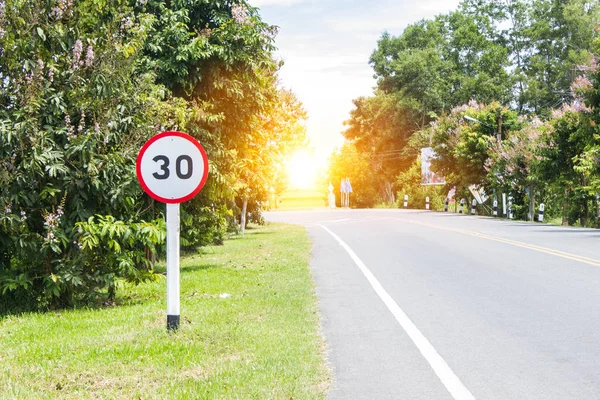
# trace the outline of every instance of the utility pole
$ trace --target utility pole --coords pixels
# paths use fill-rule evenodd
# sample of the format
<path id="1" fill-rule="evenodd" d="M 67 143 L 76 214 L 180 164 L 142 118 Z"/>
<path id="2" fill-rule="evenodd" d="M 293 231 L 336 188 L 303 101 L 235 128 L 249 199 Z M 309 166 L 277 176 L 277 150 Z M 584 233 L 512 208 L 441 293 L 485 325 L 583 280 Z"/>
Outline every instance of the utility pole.
<path id="1" fill-rule="evenodd" d="M 500 144 L 502 140 L 502 121 L 501 108 L 498 108 L 497 113 L 497 138 L 498 144 Z"/>

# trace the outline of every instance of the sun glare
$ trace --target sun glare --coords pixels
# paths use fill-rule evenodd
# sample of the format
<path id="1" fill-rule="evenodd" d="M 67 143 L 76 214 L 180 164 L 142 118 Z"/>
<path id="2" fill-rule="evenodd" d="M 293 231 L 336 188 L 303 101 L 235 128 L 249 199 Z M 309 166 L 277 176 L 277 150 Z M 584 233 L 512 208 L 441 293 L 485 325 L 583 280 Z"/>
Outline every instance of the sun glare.
<path id="1" fill-rule="evenodd" d="M 317 166 L 313 157 L 306 151 L 297 151 L 290 159 L 287 163 L 288 173 L 290 185 L 290 189 L 314 189 L 316 185 L 317 170 Z"/>

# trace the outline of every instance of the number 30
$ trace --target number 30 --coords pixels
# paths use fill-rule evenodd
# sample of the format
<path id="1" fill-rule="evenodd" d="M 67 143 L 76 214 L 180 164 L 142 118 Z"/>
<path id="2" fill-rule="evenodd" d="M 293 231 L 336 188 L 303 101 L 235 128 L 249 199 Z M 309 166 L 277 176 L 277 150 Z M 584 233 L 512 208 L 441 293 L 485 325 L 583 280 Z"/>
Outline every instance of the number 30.
<path id="1" fill-rule="evenodd" d="M 193 162 L 191 157 L 187 155 L 182 155 L 176 158 L 176 174 L 179 179 L 185 180 L 191 178 L 193 171 Z M 157 173 L 153 173 L 154 178 L 160 180 L 164 180 L 168 179 L 170 175 L 170 171 L 168 168 L 170 164 L 170 161 L 168 157 L 164 155 L 158 155 L 153 158 L 153 161 L 158 162 L 162 161 L 162 165 L 160 167 L 162 174 Z M 184 174 L 182 171 L 182 164 L 184 160 L 187 165 L 187 170 Z"/>

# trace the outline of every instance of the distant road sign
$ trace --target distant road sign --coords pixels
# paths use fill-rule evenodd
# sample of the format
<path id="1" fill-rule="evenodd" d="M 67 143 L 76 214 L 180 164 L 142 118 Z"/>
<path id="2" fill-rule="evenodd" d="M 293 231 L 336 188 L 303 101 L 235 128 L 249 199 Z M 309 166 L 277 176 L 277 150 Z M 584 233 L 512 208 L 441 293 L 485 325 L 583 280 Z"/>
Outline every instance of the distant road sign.
<path id="1" fill-rule="evenodd" d="M 205 151 L 199 142 L 186 133 L 170 131 L 161 133 L 153 137 L 144 144 L 137 157 L 136 170 L 138 179 L 144 191 L 153 198 L 161 202 L 171 204 L 181 203 L 189 200 L 199 193 L 207 180 L 208 172 L 208 159 Z"/>

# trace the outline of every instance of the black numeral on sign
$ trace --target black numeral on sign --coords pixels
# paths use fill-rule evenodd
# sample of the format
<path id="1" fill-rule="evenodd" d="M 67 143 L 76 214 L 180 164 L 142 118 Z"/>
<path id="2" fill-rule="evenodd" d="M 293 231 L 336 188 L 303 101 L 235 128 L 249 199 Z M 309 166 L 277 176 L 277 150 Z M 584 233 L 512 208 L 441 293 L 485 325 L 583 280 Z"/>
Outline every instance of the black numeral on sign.
<path id="1" fill-rule="evenodd" d="M 193 161 L 191 157 L 187 155 L 182 155 L 176 158 L 176 174 L 178 178 L 183 180 L 192 178 L 193 173 Z M 153 158 L 153 161 L 158 162 L 163 162 L 160 166 L 162 173 L 153 173 L 154 178 L 160 180 L 165 180 L 169 178 L 170 172 L 168 168 L 170 164 L 170 161 L 168 157 L 163 155 L 158 155 Z M 186 171 L 184 174 L 182 171 L 182 164 L 185 160 L 186 166 Z"/>
<path id="2" fill-rule="evenodd" d="M 186 155 L 182 155 L 177 158 L 176 163 L 176 172 L 177 176 L 181 179 L 188 179 L 192 176 L 193 172 L 193 162 L 191 157 Z M 184 175 L 181 171 L 181 166 L 183 161 L 186 161 L 187 167 L 187 171 Z"/>
<path id="3" fill-rule="evenodd" d="M 157 173 L 153 173 L 154 177 L 159 180 L 163 180 L 168 179 L 170 175 L 170 171 L 168 169 L 170 162 L 168 157 L 163 155 L 158 155 L 153 158 L 153 161 L 157 162 L 162 161 L 163 163 L 160 167 L 163 172 L 162 174 Z"/>

